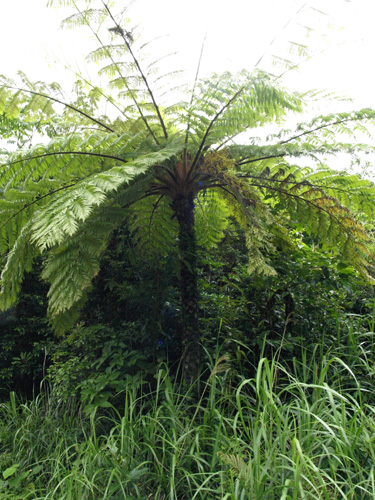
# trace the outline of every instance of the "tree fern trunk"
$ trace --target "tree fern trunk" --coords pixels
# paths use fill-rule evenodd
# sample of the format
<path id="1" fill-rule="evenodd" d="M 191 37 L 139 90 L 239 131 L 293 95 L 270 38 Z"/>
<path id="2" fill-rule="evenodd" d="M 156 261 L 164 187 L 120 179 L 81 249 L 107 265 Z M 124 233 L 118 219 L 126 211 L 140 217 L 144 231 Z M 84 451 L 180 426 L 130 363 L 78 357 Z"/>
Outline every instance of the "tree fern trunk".
<path id="1" fill-rule="evenodd" d="M 193 196 L 186 197 L 182 196 L 172 202 L 172 208 L 175 214 L 179 224 L 179 260 L 180 282 L 182 305 L 182 323 L 181 328 L 183 356 L 182 357 L 182 373 L 184 380 L 190 383 L 194 381 L 198 376 L 200 360 L 200 343 L 198 296 L 197 269 L 197 257 L 196 240 L 194 216 L 194 201 Z"/>

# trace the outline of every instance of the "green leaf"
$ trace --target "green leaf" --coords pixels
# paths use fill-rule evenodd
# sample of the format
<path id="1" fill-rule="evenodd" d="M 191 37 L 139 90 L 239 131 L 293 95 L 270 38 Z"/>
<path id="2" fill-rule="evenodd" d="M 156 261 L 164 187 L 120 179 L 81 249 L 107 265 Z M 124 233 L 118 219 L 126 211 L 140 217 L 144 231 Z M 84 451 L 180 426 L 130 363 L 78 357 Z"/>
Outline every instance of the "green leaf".
<path id="1" fill-rule="evenodd" d="M 12 476 L 18 471 L 19 465 L 20 464 L 15 464 L 11 466 L 4 470 L 2 474 L 4 479 L 7 479 Z"/>

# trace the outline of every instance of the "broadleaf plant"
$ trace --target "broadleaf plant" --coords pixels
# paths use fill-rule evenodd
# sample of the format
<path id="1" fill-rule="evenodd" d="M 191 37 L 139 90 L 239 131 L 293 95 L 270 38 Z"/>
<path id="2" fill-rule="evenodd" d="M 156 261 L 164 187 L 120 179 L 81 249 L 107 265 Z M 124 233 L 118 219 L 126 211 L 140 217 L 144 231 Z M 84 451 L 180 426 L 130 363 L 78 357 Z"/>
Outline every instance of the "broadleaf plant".
<path id="1" fill-rule="evenodd" d="M 169 81 L 157 74 L 155 67 L 143 58 L 145 46 L 131 31 L 129 21 L 117 16 L 115 6 L 102 0 L 50 1 L 70 5 L 75 11 L 63 24 L 70 26 L 89 26 L 99 46 L 87 59 L 103 65 L 100 74 L 108 78 L 107 88 L 100 88 L 82 79 L 77 85 L 77 98 L 71 102 L 65 102 L 59 86 L 34 84 L 24 79 L 23 87 L 4 78 L 0 90 L 0 112 L 4 120 L 17 119 L 23 105 L 23 113 L 42 117 L 49 141 L 7 154 L 0 168 L 0 250 L 6 261 L 1 278 L 0 307 L 7 310 L 15 301 L 25 273 L 39 254 L 46 254 L 43 278 L 50 282 L 49 315 L 56 329 L 64 331 L 73 325 L 100 265 L 100 258 L 113 231 L 127 222 L 135 234 L 141 252 L 175 252 L 179 265 L 182 316 L 180 336 L 183 353 L 183 376 L 190 382 L 197 377 L 200 361 L 200 342 L 197 273 L 197 244 L 209 248 L 220 241 L 231 217 L 244 227 L 249 256 L 249 272 L 274 274 L 268 255 L 292 243 L 288 230 L 298 228 L 313 235 L 318 244 L 330 246 L 371 281 L 372 239 L 366 228 L 366 218 L 373 216 L 375 189 L 373 183 L 357 176 L 331 170 L 322 158 L 346 152 L 357 160 L 363 152 L 373 152 L 373 146 L 355 142 L 354 130 L 366 131 L 374 124 L 375 112 L 371 109 L 320 116 L 309 122 L 297 125 L 294 132 L 283 130 L 283 124 L 290 114 L 300 113 L 306 109 L 305 95 L 285 90 L 274 78 L 262 71 L 219 74 L 200 80 L 198 73 L 193 88 L 186 94 L 168 88 Z M 281 132 L 262 141 L 258 137 L 259 128 L 278 123 Z M 110 115 L 101 113 L 103 101 L 114 108 Z M 170 96 L 178 96 L 177 102 L 170 102 Z M 319 168 L 310 166 L 318 160 Z"/>

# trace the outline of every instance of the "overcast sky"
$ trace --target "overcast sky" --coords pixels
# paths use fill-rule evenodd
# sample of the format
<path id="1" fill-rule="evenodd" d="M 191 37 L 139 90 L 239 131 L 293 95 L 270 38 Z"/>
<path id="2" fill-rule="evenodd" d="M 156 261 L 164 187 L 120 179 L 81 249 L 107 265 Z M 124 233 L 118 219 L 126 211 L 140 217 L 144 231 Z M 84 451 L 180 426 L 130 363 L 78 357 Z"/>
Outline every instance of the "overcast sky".
<path id="1" fill-rule="evenodd" d="M 331 0 L 327 2 L 316 0 L 309 2 L 297 0 L 190 0 L 183 2 L 172 0 L 138 0 L 128 9 L 127 14 L 142 37 L 147 40 L 157 35 L 170 34 L 164 46 L 169 50 L 179 49 L 181 55 L 179 61 L 188 68 L 196 65 L 203 36 L 207 32 L 206 48 L 202 66 L 206 72 L 232 70 L 244 67 L 251 70 L 265 51 L 265 56 L 261 64 L 267 66 L 270 54 L 282 55 L 288 40 L 303 41 L 304 33 L 300 25 L 310 25 L 325 33 L 332 43 L 321 41 L 314 31 L 308 42 L 314 46 L 315 52 L 325 51 L 300 67 L 299 73 L 290 74 L 285 80 L 288 86 L 301 87 L 327 88 L 353 97 L 359 106 L 375 107 L 374 78 L 374 64 L 375 32 L 373 25 L 375 14 L 375 0 Z M 22 70 L 32 79 L 56 80 L 69 86 L 69 78 L 63 69 L 65 64 L 82 66 L 83 55 L 90 49 L 90 32 L 83 30 L 59 30 L 61 20 L 72 12 L 72 8 L 46 8 L 47 0 L 2 0 L 0 8 L 2 26 L 0 33 L 1 59 L 1 73 L 11 76 L 18 70 Z M 310 9 L 305 3 L 320 7 L 330 16 L 324 16 Z M 118 4 L 127 5 L 123 0 L 119 0 Z"/>
<path id="2" fill-rule="evenodd" d="M 374 65 L 375 31 L 373 27 L 375 16 L 375 0 L 188 0 L 184 2 L 176 0 L 130 0 L 131 6 L 125 11 L 136 34 L 145 42 L 161 35 L 171 35 L 149 45 L 157 50 L 155 59 L 164 53 L 178 51 L 179 56 L 171 60 L 168 70 L 185 69 L 188 80 L 193 81 L 203 39 L 206 37 L 201 76 L 228 70 L 234 72 L 243 68 L 251 71 L 262 57 L 259 68 L 274 71 L 271 55 L 288 58 L 288 41 L 307 43 L 315 54 L 313 58 L 299 67 L 299 71 L 288 72 L 281 82 L 291 90 L 323 89 L 352 98 L 353 102 L 326 101 L 315 106 L 309 116 L 369 107 L 375 108 Z M 85 67 L 84 56 L 97 47 L 88 29 L 60 30 L 61 21 L 73 13 L 72 8 L 47 8 L 47 0 L 0 0 L 0 10 L 2 25 L 0 32 L 1 68 L 0 73 L 13 78 L 19 69 L 27 74 L 30 80 L 57 81 L 69 92 L 75 79 L 74 73 L 65 69 L 68 65 L 92 79 L 97 72 L 98 66 Z M 349 159 L 342 155 L 329 162 L 333 168 L 349 168 Z M 129 0 L 115 0 L 120 9 L 129 5 Z M 313 28 L 306 40 L 306 26 Z M 375 177 L 375 172 L 370 171 L 366 174 Z M 85 0 L 76 0 L 81 6 Z"/>

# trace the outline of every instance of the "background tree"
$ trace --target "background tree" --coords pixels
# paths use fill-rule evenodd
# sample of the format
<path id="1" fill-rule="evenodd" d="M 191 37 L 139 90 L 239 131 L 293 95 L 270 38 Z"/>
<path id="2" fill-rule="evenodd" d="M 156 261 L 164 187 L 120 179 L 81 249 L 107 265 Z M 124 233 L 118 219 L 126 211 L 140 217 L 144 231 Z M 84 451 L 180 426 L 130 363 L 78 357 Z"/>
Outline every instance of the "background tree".
<path id="1" fill-rule="evenodd" d="M 24 114 L 33 115 L 48 106 L 48 119 L 53 135 L 50 142 L 11 154 L 1 167 L 0 176 L 2 219 L 0 249 L 7 259 L 2 275 L 1 308 L 9 308 L 16 300 L 24 272 L 30 270 L 35 257 L 42 253 L 47 255 L 42 275 L 49 283 L 49 313 L 56 329 L 63 330 L 73 325 L 100 266 L 100 259 L 112 232 L 126 221 L 130 224 L 147 259 L 147 246 L 166 253 L 175 245 L 178 258 L 182 309 L 181 336 L 184 377 L 191 381 L 197 376 L 199 365 L 199 323 L 197 269 L 197 242 L 209 248 L 219 241 L 230 218 L 235 218 L 244 229 L 249 256 L 249 271 L 271 275 L 275 272 L 269 262 L 269 254 L 286 245 L 293 245 L 288 230 L 303 227 L 316 237 L 318 243 L 331 246 L 367 277 L 371 259 L 371 239 L 361 219 L 362 214 L 372 215 L 374 190 L 372 183 L 354 176 L 329 170 L 321 158 L 341 151 L 359 158 L 359 153 L 371 151 L 373 147 L 355 142 L 339 142 L 338 137 L 353 136 L 353 130 L 365 131 L 375 118 L 372 110 L 317 117 L 309 123 L 297 125 L 295 132 L 283 131 L 262 141 L 256 137 L 259 128 L 271 123 L 281 124 L 288 114 L 302 112 L 306 95 L 288 92 L 264 72 L 214 75 L 209 79 L 199 80 L 199 72 L 186 100 L 169 87 L 169 81 L 155 71 L 155 63 L 143 59 L 144 47 L 125 19 L 115 13 L 106 2 L 87 2 L 81 11 L 78 2 L 71 1 L 77 12 L 63 23 L 72 26 L 89 25 L 100 46 L 87 59 L 104 65 L 99 73 L 109 78 L 109 88 L 102 89 L 82 80 L 79 95 L 73 103 L 65 103 L 59 89 L 41 87 L 25 80 L 23 88 L 5 79 L 0 92 L 0 112 L 17 119 L 20 100 L 29 99 Z M 318 170 L 294 164 L 296 159 L 317 158 L 321 165 Z M 113 104 L 114 114 L 103 115 L 101 102 Z M 171 104 L 171 98 L 177 95 L 177 101 Z"/>

